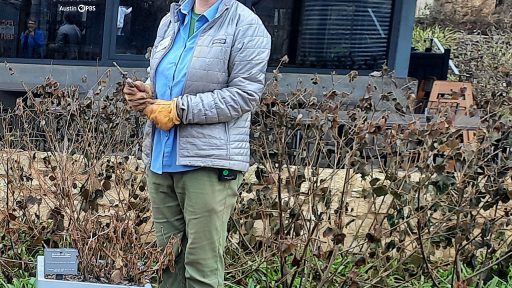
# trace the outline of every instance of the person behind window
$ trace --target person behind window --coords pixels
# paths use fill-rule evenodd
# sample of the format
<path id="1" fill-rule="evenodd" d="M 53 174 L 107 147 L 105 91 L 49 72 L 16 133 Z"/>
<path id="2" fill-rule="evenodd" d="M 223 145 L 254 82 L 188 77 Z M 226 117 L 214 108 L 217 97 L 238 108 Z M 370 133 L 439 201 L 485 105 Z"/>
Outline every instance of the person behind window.
<path id="1" fill-rule="evenodd" d="M 77 25 L 78 21 L 77 18 L 77 14 L 72 12 L 68 11 L 64 13 L 64 24 L 58 29 L 55 47 L 56 52 L 55 57 L 57 59 L 66 59 L 77 60 L 79 56 L 79 51 L 81 39 L 81 32 Z"/>
<path id="2" fill-rule="evenodd" d="M 43 53 L 45 44 L 44 34 L 37 26 L 37 22 L 34 17 L 30 17 L 27 22 L 27 30 L 21 33 L 20 39 L 21 41 L 21 57 L 26 58 L 42 58 L 44 57 Z"/>
<path id="3" fill-rule="evenodd" d="M 117 30 L 117 35 L 124 35 L 123 30 L 125 23 L 125 17 L 131 13 L 133 8 L 131 7 L 124 6 L 120 6 L 118 11 Z"/>

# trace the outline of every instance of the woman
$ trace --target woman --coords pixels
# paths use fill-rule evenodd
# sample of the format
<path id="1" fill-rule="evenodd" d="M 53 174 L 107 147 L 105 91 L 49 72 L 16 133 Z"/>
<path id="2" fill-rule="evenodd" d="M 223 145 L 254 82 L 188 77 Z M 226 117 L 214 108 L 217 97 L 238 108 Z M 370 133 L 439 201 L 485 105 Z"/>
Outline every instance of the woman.
<path id="1" fill-rule="evenodd" d="M 271 38 L 259 18 L 247 8 L 235 0 L 184 0 L 177 4 L 172 4 L 170 11 L 161 21 L 150 60 L 150 77 L 146 83 L 136 82 L 134 87 L 124 87 L 125 97 L 132 109 L 143 112 L 149 120 L 145 128 L 143 159 L 148 166 L 147 177 L 158 246 L 165 246 L 172 235 L 181 239 L 181 247 L 176 247 L 175 272 L 164 271 L 162 287 L 223 287 L 224 269 L 223 251 L 226 243 L 228 219 L 238 196 L 237 190 L 242 180 L 241 173 L 249 169 L 249 136 L 251 111 L 259 102 L 264 86 L 267 63 L 270 53 Z"/>

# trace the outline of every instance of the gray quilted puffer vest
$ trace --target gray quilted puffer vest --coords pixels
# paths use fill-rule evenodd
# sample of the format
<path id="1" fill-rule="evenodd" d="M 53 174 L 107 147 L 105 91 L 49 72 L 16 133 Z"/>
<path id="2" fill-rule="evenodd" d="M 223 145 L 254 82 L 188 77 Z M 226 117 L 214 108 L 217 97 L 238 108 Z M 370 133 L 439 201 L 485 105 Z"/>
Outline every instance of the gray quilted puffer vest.
<path id="1" fill-rule="evenodd" d="M 183 96 L 177 97 L 178 109 L 182 122 L 178 127 L 178 155 L 177 164 L 202 167 L 225 168 L 241 171 L 245 171 L 249 168 L 250 152 L 249 140 L 251 112 L 258 103 L 264 88 L 267 63 L 270 55 L 271 37 L 259 18 L 245 6 L 234 0 L 219 0 L 221 3 L 216 17 L 204 27 L 199 37 L 189 68 Z M 157 67 L 163 57 L 171 47 L 179 25 L 177 11 L 181 4 L 172 4 L 170 13 L 165 16 L 160 24 L 150 61 L 148 83 L 153 79 Z M 146 165 L 150 165 L 154 124 L 150 122 L 145 125 L 143 151 L 143 159 Z"/>

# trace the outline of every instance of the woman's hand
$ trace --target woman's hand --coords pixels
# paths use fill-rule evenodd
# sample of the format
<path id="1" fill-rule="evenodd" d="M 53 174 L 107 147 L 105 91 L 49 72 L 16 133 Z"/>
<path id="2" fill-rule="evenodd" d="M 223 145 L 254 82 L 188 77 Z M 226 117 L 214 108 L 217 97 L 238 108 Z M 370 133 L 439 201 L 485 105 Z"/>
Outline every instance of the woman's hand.
<path id="1" fill-rule="evenodd" d="M 133 87 L 125 85 L 123 91 L 124 96 L 128 103 L 128 104 L 132 110 L 141 112 L 145 110 L 148 106 L 155 103 L 151 86 L 144 83 L 140 81 L 135 81 Z"/>
<path id="2" fill-rule="evenodd" d="M 177 113 L 177 103 L 175 99 L 170 101 L 164 100 L 156 100 L 154 104 L 148 106 L 143 112 L 158 128 L 163 130 L 168 131 L 175 126 L 181 124 L 181 121 Z"/>

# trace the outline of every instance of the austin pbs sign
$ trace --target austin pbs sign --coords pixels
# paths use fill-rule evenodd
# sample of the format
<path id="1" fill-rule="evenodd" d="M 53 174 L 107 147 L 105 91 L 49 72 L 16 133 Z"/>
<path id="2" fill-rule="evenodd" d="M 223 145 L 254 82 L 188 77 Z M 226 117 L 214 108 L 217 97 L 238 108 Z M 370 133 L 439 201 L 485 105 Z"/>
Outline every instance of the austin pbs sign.
<path id="1" fill-rule="evenodd" d="M 89 12 L 95 12 L 97 9 L 95 3 L 96 5 L 97 0 L 55 0 L 52 2 L 57 2 L 58 4 L 58 11 L 67 12 L 78 12 L 82 13 Z"/>
<path id="2" fill-rule="evenodd" d="M 74 6 L 63 6 L 59 4 L 58 9 L 58 11 L 69 12 L 78 12 L 82 13 L 87 12 L 92 12 L 96 11 L 96 6 L 94 5 L 86 5 L 82 4 Z"/>

